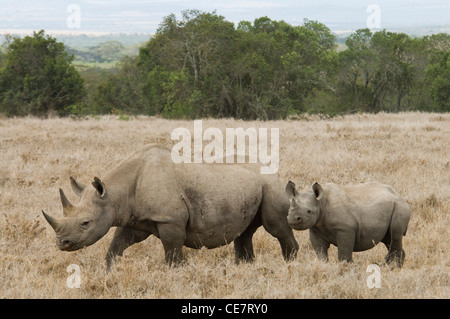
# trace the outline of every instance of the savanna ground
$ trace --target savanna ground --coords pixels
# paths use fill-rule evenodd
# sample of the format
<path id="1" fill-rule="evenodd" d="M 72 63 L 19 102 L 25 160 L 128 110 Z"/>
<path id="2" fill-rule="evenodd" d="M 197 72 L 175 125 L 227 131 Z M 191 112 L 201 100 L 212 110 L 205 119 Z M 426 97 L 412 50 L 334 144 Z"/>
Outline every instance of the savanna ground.
<path id="1" fill-rule="evenodd" d="M 193 121 L 171 121 L 158 118 L 137 117 L 124 122 L 117 117 L 104 117 L 79 120 L 71 119 L 38 119 L 34 118 L 0 119 L 0 298 L 450 298 L 449 266 L 450 174 L 450 114 L 405 113 L 401 114 L 354 115 L 327 119 L 309 117 L 284 121 L 246 122 L 229 119 L 203 121 L 203 129 L 216 126 L 225 132 L 225 127 L 276 127 L 280 129 L 280 168 L 278 173 L 284 185 L 290 179 L 303 189 L 309 189 L 314 181 L 344 183 L 374 181 L 389 184 L 410 203 L 412 214 L 404 244 L 406 259 L 402 270 L 381 264 L 387 251 L 381 243 L 371 250 L 353 254 L 353 264 L 338 263 L 336 247 L 330 247 L 330 263 L 317 260 L 309 241 L 308 232 L 294 232 L 301 248 L 295 261 L 286 263 L 282 258 L 278 241 L 261 228 L 254 234 L 255 262 L 235 265 L 233 244 L 212 250 L 184 248 L 185 265 L 170 269 L 164 262 L 162 243 L 154 236 L 129 248 L 110 271 L 106 274 L 104 258 L 113 230 L 95 244 L 75 252 L 61 252 L 56 248 L 54 232 L 41 215 L 42 208 L 52 216 L 62 216 L 58 187 L 64 188 L 70 201 L 76 203 L 77 199 L 70 189 L 69 175 L 87 184 L 96 176 L 101 177 L 144 144 L 154 142 L 173 146 L 170 135 L 174 128 L 183 127 L 193 130 Z M 366 271 L 369 264 L 380 264 L 381 288 L 369 288 L 366 281 L 372 273 Z M 71 263 L 80 266 L 81 288 L 67 288 L 66 282 L 71 273 L 66 270 Z"/>

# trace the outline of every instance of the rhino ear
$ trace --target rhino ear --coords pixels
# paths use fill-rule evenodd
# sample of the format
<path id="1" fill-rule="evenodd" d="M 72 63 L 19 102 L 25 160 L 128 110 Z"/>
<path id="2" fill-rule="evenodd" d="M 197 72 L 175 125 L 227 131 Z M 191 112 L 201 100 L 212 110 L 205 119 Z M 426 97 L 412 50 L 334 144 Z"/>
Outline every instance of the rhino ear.
<path id="1" fill-rule="evenodd" d="M 70 177 L 70 181 L 71 183 L 72 189 L 76 195 L 80 197 L 82 193 L 86 186 L 86 185 L 83 184 L 78 182 L 72 177 Z"/>
<path id="2" fill-rule="evenodd" d="M 316 182 L 312 185 L 312 189 L 314 193 L 317 200 L 320 200 L 322 198 L 323 194 L 323 189 L 319 183 Z"/>
<path id="3" fill-rule="evenodd" d="M 94 178 L 94 182 L 92 184 L 97 191 L 98 191 L 100 198 L 104 198 L 104 197 L 106 193 L 106 189 L 104 184 L 99 178 L 95 177 Z"/>
<path id="4" fill-rule="evenodd" d="M 291 181 L 289 181 L 286 186 L 285 188 L 285 192 L 288 198 L 291 199 L 292 199 L 300 193 L 296 190 L 295 184 Z"/>

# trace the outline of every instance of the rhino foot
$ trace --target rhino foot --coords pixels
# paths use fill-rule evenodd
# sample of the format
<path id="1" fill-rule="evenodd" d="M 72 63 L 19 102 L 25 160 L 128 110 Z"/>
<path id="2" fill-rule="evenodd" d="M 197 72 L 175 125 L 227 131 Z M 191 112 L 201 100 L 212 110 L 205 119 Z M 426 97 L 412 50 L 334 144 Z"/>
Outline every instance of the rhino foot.
<path id="1" fill-rule="evenodd" d="M 389 251 L 385 259 L 385 261 L 387 264 L 391 264 L 395 265 L 400 268 L 402 267 L 404 262 L 405 256 L 405 251 L 402 249 L 398 249 L 400 250 L 393 250 Z"/>

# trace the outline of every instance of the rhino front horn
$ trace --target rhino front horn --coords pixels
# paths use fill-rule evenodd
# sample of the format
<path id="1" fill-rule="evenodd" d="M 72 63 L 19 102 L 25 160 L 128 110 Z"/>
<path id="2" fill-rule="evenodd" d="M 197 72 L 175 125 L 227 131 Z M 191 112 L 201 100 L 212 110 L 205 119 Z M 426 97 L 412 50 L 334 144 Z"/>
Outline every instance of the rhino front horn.
<path id="1" fill-rule="evenodd" d="M 54 218 L 48 215 L 42 210 L 43 215 L 44 217 L 47 221 L 52 227 L 56 232 L 56 230 L 59 224 L 57 220 L 57 219 Z"/>

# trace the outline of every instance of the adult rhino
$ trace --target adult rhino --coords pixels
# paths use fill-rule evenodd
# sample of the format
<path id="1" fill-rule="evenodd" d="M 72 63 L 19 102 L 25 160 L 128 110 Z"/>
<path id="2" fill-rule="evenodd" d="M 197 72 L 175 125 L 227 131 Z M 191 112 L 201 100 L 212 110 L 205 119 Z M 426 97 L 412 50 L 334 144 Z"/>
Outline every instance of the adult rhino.
<path id="1" fill-rule="evenodd" d="M 56 233 L 56 242 L 60 250 L 73 251 L 93 244 L 105 235 L 111 227 L 116 226 L 114 236 L 106 256 L 107 268 L 109 269 L 116 255 L 121 255 L 127 247 L 143 240 L 152 234 L 161 239 L 165 252 L 165 259 L 168 264 L 177 263 L 182 260 L 182 246 L 197 248 L 203 247 L 214 248 L 234 241 L 236 263 L 241 260 L 250 261 L 254 258 L 252 239 L 254 232 L 262 225 L 272 235 L 278 239 L 285 259 L 295 258 L 298 245 L 287 222 L 287 215 L 289 208 L 289 201 L 284 192 L 283 186 L 275 175 L 260 175 L 259 165 L 249 164 L 176 164 L 172 162 L 170 150 L 155 143 L 145 146 L 120 164 L 101 180 L 95 177 L 93 183 L 86 186 L 70 178 L 72 189 L 81 199 L 77 206 L 71 204 L 60 188 L 60 193 L 63 209 L 63 218 L 52 217 L 42 211 L 45 218 Z"/>
<path id="2" fill-rule="evenodd" d="M 311 243 L 318 257 L 328 261 L 327 251 L 331 243 L 338 247 L 338 260 L 352 262 L 352 252 L 364 251 L 373 247 L 381 241 L 386 245 L 388 252 L 386 259 L 387 264 L 394 261 L 401 267 L 404 261 L 405 253 L 402 247 L 402 239 L 406 232 L 410 216 L 410 208 L 406 201 L 399 196 L 390 186 L 374 183 L 366 183 L 355 185 L 341 186 L 333 183 L 322 185 L 314 183 L 311 192 L 298 193 L 293 182 L 288 182 L 284 190 L 291 201 L 290 209 L 288 215 L 288 221 L 291 227 L 296 230 L 302 230 L 309 229 Z"/>

